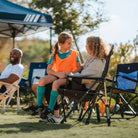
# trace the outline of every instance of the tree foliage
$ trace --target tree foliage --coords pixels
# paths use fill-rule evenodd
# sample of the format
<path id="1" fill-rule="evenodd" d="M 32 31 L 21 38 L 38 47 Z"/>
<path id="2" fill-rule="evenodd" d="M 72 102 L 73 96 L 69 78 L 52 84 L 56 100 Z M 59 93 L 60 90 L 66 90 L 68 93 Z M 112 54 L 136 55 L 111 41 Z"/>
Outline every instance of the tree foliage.
<path id="1" fill-rule="evenodd" d="M 49 58 L 50 53 L 49 50 L 49 42 L 47 41 L 41 40 L 37 38 L 32 38 L 34 39 L 30 40 L 26 38 L 20 41 L 16 41 L 18 42 L 16 43 L 18 47 L 18 48 L 22 49 L 23 53 L 24 53 L 22 61 L 23 63 L 29 65 L 31 61 L 32 62 L 47 62 Z"/>
<path id="2" fill-rule="evenodd" d="M 58 34 L 63 31 L 67 30 L 76 35 L 77 36 L 84 34 L 96 28 L 101 22 L 105 21 L 105 17 L 104 19 L 102 11 L 103 10 L 99 9 L 98 4 L 102 4 L 101 3 L 95 0 L 90 0 L 92 1 L 86 0 L 49 0 L 45 1 L 41 0 L 32 0 L 32 3 L 31 1 L 30 6 L 34 8 L 39 8 L 42 12 L 42 10 L 46 13 L 47 13 L 51 14 L 56 22 L 56 26 L 54 28 L 56 34 Z"/>
<path id="3" fill-rule="evenodd" d="M 67 31 L 73 35 L 74 41 L 78 51 L 79 51 L 79 49 L 77 43 L 78 37 L 87 33 L 94 30 L 94 29 L 98 28 L 99 24 L 105 21 L 107 21 L 104 16 L 102 11 L 103 7 L 100 7 L 101 5 L 103 6 L 103 3 L 98 0 L 56 0 L 46 0 L 48 1 L 40 0 L 32 0 L 31 4 L 30 2 L 30 7 L 34 9 L 38 9 L 37 8 L 44 12 L 52 15 L 56 24 L 54 27 L 55 34 L 58 34 L 62 32 L 63 31 Z"/>
<path id="4" fill-rule="evenodd" d="M 4 62 L 7 63 L 9 62 L 9 53 L 11 49 L 11 39 L 9 38 L 0 38 L 0 62 Z"/>
<path id="5" fill-rule="evenodd" d="M 124 44 L 122 43 L 118 44 L 120 45 L 115 44 L 114 47 L 114 52 L 112 57 L 111 58 L 110 66 L 109 68 L 109 72 L 110 76 L 112 76 L 116 73 L 117 65 L 120 64 L 131 63 L 132 61 L 132 53 L 134 49 L 134 46 L 128 42 Z"/>

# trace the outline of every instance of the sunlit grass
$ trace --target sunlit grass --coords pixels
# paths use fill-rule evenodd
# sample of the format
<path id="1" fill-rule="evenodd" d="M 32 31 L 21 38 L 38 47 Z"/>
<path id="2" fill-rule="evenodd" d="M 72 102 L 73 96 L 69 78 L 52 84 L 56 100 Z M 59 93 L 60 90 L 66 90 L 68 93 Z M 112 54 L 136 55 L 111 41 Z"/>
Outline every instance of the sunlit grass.
<path id="1" fill-rule="evenodd" d="M 4 115 L 0 114 L 0 137 L 7 138 L 35 138 L 41 138 L 39 137 L 48 138 L 75 138 L 73 137 L 80 138 L 128 138 L 132 137 L 133 138 L 137 138 L 138 136 L 138 117 L 134 118 L 130 120 L 122 119 L 112 119 L 111 126 L 109 127 L 107 126 L 106 119 L 105 117 L 101 117 L 101 122 L 99 123 L 97 122 L 96 115 L 92 115 L 91 121 L 89 125 L 85 125 L 85 120 L 82 122 L 77 122 L 78 114 L 76 110 L 75 114 L 71 115 L 64 124 L 56 123 L 58 124 L 46 123 L 39 123 L 39 115 L 35 116 L 36 117 L 30 116 L 31 112 L 25 112 L 21 110 L 20 114 L 18 116 L 17 113 L 16 108 L 11 108 L 9 107 L 7 111 L 6 111 Z"/>

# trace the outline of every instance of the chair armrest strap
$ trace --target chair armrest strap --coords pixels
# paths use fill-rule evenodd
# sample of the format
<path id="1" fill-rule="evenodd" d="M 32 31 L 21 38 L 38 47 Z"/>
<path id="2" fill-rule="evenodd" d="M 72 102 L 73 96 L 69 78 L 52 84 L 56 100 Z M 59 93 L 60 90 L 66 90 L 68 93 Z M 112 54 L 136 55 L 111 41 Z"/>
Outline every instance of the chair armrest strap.
<path id="1" fill-rule="evenodd" d="M 114 77 L 120 76 L 126 79 L 136 82 L 138 82 L 138 80 L 127 77 L 119 74 L 115 74 Z"/>

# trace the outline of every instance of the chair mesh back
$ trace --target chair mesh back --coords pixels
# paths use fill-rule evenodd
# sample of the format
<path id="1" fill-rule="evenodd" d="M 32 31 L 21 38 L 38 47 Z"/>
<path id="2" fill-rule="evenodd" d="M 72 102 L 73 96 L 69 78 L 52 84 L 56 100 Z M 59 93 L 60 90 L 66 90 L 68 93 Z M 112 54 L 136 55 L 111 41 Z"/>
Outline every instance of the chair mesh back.
<path id="1" fill-rule="evenodd" d="M 37 63 L 35 62 L 30 64 L 29 77 L 28 76 L 29 82 L 29 86 L 32 86 L 32 79 L 37 76 L 42 77 L 46 75 L 47 75 L 47 62 L 43 62 Z M 34 82 L 35 84 L 35 79 Z M 38 79 L 37 80 L 38 82 Z"/>
<path id="2" fill-rule="evenodd" d="M 117 74 L 125 76 L 130 78 L 135 79 L 137 80 L 138 78 L 138 63 L 131 63 L 127 64 L 119 64 L 117 67 Z M 137 83 L 124 78 L 120 76 L 117 76 L 117 87 L 121 89 L 135 91 L 137 84 Z"/>

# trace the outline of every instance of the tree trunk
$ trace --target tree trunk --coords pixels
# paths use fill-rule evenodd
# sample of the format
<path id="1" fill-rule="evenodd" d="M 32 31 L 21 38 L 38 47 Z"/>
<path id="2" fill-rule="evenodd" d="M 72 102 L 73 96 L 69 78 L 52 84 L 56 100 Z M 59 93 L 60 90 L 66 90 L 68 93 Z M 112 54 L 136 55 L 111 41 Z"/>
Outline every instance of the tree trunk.
<path id="1" fill-rule="evenodd" d="M 78 50 L 81 62 L 82 64 L 84 61 L 82 55 L 77 44 L 77 41 L 75 36 L 72 32 L 73 37 L 77 50 Z"/>

